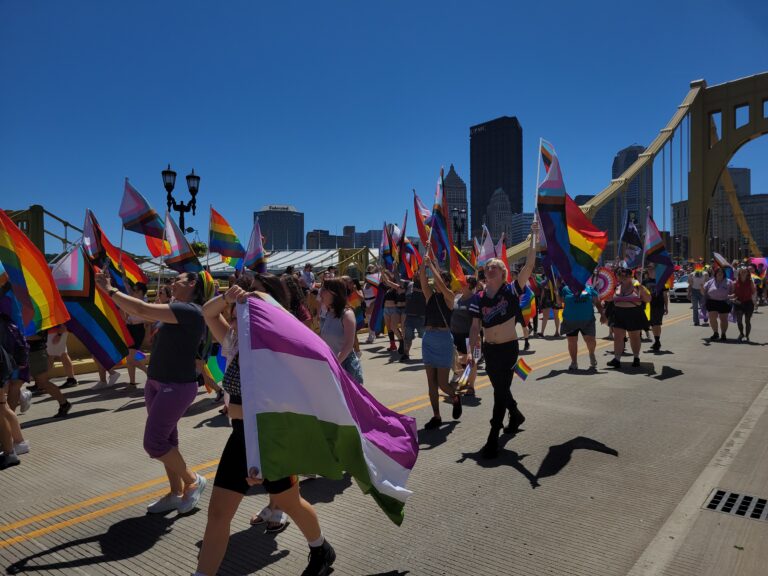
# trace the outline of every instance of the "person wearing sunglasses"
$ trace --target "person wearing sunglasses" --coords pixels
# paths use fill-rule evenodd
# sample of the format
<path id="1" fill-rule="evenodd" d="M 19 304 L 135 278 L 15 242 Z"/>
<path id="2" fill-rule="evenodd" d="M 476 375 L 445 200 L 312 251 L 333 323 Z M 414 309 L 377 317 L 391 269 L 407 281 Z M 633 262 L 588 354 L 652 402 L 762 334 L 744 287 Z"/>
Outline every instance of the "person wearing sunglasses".
<path id="1" fill-rule="evenodd" d="M 628 337 L 633 356 L 632 367 L 640 367 L 641 331 L 647 329 L 648 323 L 645 313 L 645 306 L 650 300 L 650 295 L 647 290 L 634 280 L 631 270 L 624 265 L 618 268 L 617 273 L 618 285 L 614 293 L 608 296 L 614 305 L 614 359 L 608 362 L 608 366 L 618 369 L 621 368 L 621 358 L 625 344 L 625 337 Z"/>

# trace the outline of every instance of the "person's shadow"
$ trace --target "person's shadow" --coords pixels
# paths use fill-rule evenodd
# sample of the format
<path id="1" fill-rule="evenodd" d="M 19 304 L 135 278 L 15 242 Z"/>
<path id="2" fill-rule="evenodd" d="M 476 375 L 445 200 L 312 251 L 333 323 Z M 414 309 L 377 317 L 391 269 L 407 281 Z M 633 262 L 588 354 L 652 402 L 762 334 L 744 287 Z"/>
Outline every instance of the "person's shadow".
<path id="1" fill-rule="evenodd" d="M 602 443 L 587 437 L 580 436 L 572 439 L 562 444 L 550 446 L 547 454 L 541 464 L 535 477 L 537 481 L 543 478 L 555 476 L 570 462 L 573 451 L 577 449 L 583 449 L 595 451 L 618 457 L 618 451 L 609 447 Z"/>
<path id="2" fill-rule="evenodd" d="M 145 553 L 166 535 L 170 533 L 173 524 L 179 516 L 148 515 L 129 518 L 111 525 L 105 533 L 64 543 L 26 557 L 12 564 L 5 569 L 8 574 L 56 570 L 68 571 L 80 567 L 128 559 Z M 81 557 L 67 561 L 59 560 L 43 564 L 37 563 L 30 565 L 30 562 L 50 555 L 53 561 L 59 551 L 74 549 L 81 546 L 86 553 Z M 98 556 L 88 555 L 88 550 L 97 543 L 102 553 Z"/>
<path id="3" fill-rule="evenodd" d="M 508 450 L 503 445 L 515 435 L 508 435 L 505 439 L 503 435 L 499 441 L 499 452 L 496 458 L 487 459 L 482 456 L 481 451 L 470 453 L 463 453 L 461 458 L 456 463 L 463 463 L 469 459 L 476 461 L 477 464 L 485 468 L 493 468 L 501 466 L 510 466 L 526 478 L 534 489 L 540 486 L 536 476 L 529 470 L 525 466 L 522 461 L 528 454 L 521 455 L 514 451 Z"/>
<path id="4" fill-rule="evenodd" d="M 423 428 L 418 430 L 418 441 L 420 450 L 431 450 L 446 442 L 448 437 L 453 431 L 458 423 L 457 420 L 442 424 L 438 429 L 427 430 Z"/>
<path id="5" fill-rule="evenodd" d="M 287 550 L 277 550 L 278 545 L 274 534 L 265 534 L 262 527 L 251 527 L 245 530 L 230 535 L 227 551 L 217 574 L 221 575 L 238 576 L 245 574 L 259 573 L 262 569 L 288 556 L 291 552 Z"/>

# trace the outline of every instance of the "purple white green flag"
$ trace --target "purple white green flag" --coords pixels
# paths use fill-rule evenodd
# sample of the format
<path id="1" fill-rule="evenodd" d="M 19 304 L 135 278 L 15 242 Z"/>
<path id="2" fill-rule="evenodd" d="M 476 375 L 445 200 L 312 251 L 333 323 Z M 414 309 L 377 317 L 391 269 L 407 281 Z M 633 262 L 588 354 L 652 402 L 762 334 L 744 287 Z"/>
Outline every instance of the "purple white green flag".
<path id="1" fill-rule="evenodd" d="M 241 378 L 248 467 L 256 467 L 263 478 L 274 480 L 294 474 L 317 474 L 338 480 L 346 471 L 353 476 L 364 493 L 370 494 L 390 519 L 398 525 L 402 523 L 406 498 L 411 493 L 405 486 L 418 456 L 418 444 L 415 420 L 384 407 L 364 388 L 353 381 L 321 338 L 278 305 L 256 298 L 251 298 L 237 308 Z"/>

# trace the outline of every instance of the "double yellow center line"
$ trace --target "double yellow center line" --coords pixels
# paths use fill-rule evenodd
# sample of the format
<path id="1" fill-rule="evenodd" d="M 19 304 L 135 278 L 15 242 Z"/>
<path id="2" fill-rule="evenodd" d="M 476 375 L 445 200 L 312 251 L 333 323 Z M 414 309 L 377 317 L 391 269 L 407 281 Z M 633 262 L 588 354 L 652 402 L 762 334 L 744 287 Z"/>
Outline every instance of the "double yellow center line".
<path id="1" fill-rule="evenodd" d="M 109 501 L 120 499 L 139 493 L 167 482 L 167 478 L 163 476 L 122 489 L 10 523 L 0 526 L 0 534 L 11 532 L 18 532 L 20 528 L 39 523 L 58 517 L 92 508 Z M 167 486 L 161 489 L 146 492 L 111 505 L 78 515 L 16 536 L 12 536 L 0 541 L 0 549 L 75 525 L 136 505 L 161 497 L 168 492 Z M 429 396 L 425 394 L 388 406 L 388 408 L 406 414 L 430 406 Z M 565 351 L 547 357 L 538 362 L 531 362 L 532 369 L 544 368 L 569 358 L 569 353 Z M 215 477 L 215 468 L 219 462 L 219 458 L 191 467 L 192 471 L 197 472 L 209 479 Z M 477 378 L 475 388 L 480 389 L 491 386 L 487 376 Z M 671 319 L 665 324 L 669 325 L 677 323 L 690 316 L 688 313 Z M 613 342 L 602 342 L 596 345 L 596 349 L 612 346 Z M 586 350 L 582 350 L 581 355 L 586 354 Z"/>

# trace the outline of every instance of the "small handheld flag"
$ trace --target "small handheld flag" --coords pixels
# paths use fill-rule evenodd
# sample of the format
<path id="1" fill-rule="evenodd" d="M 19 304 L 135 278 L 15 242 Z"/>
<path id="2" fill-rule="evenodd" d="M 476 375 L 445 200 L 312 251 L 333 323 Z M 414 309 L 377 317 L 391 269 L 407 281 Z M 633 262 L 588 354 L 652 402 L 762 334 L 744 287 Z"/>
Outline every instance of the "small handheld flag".
<path id="1" fill-rule="evenodd" d="M 521 379 L 521 380 L 525 381 L 532 370 L 532 369 L 521 357 L 516 364 L 514 368 L 514 373 L 518 375 Z"/>

